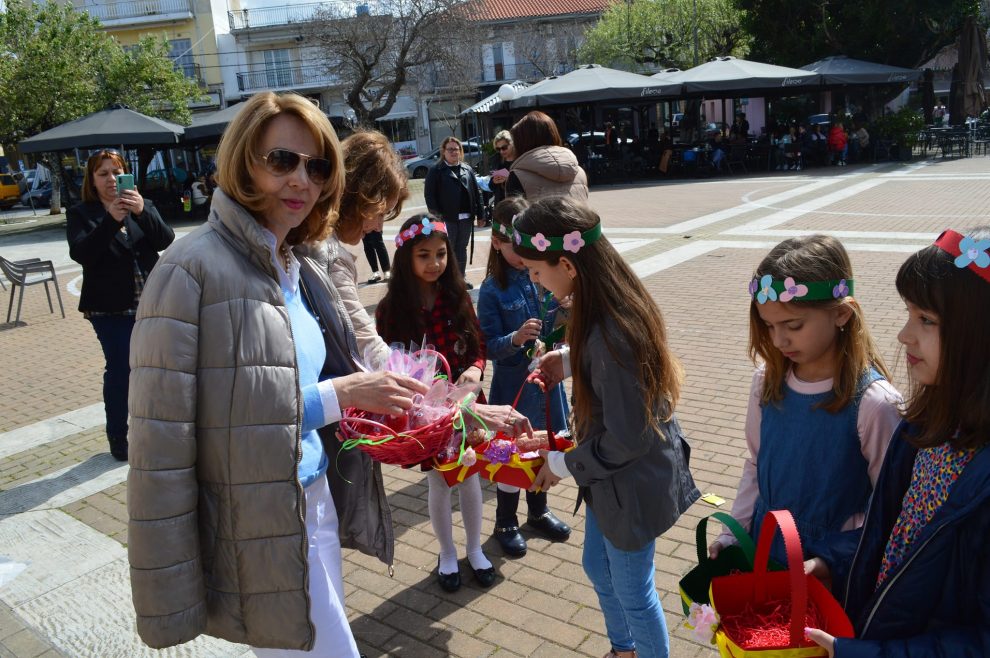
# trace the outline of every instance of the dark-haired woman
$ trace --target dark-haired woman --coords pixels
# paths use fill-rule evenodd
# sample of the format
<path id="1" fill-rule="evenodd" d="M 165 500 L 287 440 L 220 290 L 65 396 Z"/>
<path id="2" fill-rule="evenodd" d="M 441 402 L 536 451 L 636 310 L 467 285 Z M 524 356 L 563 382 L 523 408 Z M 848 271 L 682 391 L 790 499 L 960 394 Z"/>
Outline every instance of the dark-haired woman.
<path id="1" fill-rule="evenodd" d="M 441 157 L 437 164 L 429 170 L 424 185 L 425 202 L 430 213 L 445 222 L 461 277 L 465 277 L 467 260 L 467 247 L 473 232 L 474 222 L 484 226 L 484 213 L 482 196 L 472 167 L 463 161 L 464 153 L 461 141 L 452 136 L 444 139 L 441 145 Z M 465 283 L 468 289 L 474 288 L 472 284 Z"/>
<path id="2" fill-rule="evenodd" d="M 580 166 L 574 153 L 563 146 L 559 132 L 553 120 L 543 112 L 534 111 L 527 114 L 512 127 L 511 132 L 516 158 L 512 164 L 509 177 L 506 183 L 506 196 L 524 196 L 530 203 L 541 198 L 554 195 L 569 196 L 586 201 L 588 197 L 587 175 Z"/>
<path id="3" fill-rule="evenodd" d="M 174 232 L 163 220 L 151 202 L 145 199 L 135 189 L 124 189 L 118 194 L 115 176 L 126 173 L 126 163 L 117 151 L 102 150 L 88 158 L 82 190 L 82 202 L 67 211 L 67 229 L 70 257 L 83 266 L 83 279 L 79 309 L 92 324 L 99 340 L 106 360 L 103 381 L 103 394 L 106 416 L 106 433 L 112 456 L 119 461 L 128 460 L 128 408 L 129 348 L 137 306 L 147 278 L 158 259 L 158 252 L 172 244 Z"/>

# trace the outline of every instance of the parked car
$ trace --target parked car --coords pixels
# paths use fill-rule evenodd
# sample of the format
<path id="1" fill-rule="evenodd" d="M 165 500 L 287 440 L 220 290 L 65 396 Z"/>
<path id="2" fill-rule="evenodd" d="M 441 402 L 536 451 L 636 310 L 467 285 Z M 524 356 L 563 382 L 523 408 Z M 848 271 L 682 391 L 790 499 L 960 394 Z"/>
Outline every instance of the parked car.
<path id="1" fill-rule="evenodd" d="M 31 207 L 33 202 L 33 207 L 50 207 L 52 192 L 52 184 L 50 180 L 40 184 L 37 188 L 23 194 L 20 198 L 22 205 Z M 71 181 L 65 180 L 63 182 L 60 201 L 63 206 L 68 207 L 77 203 L 81 200 L 81 189 L 83 181 L 83 175 L 77 175 Z"/>
<path id="2" fill-rule="evenodd" d="M 605 146 L 605 132 L 595 131 L 594 132 L 570 133 L 566 138 L 566 142 L 570 149 L 578 153 L 589 147 L 597 149 Z"/>
<path id="3" fill-rule="evenodd" d="M 0 210 L 8 210 L 20 201 L 20 190 L 16 181 L 12 175 L 8 174 L 0 174 Z"/>
<path id="4" fill-rule="evenodd" d="M 425 178 L 429 169 L 439 161 L 440 153 L 439 148 L 421 157 L 412 158 L 404 163 L 410 178 L 417 179 Z M 479 138 L 475 137 L 462 142 L 464 153 L 464 160 L 477 171 L 482 162 L 483 152 Z"/>

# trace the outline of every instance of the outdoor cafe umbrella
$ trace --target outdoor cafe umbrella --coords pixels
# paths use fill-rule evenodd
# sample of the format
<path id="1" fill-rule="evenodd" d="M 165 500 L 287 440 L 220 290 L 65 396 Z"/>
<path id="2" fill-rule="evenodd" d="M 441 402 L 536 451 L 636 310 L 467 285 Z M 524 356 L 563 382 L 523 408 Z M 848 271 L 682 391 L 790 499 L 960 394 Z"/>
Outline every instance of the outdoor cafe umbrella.
<path id="1" fill-rule="evenodd" d="M 740 59 L 730 56 L 714 58 L 710 61 L 679 73 L 674 73 L 662 79 L 664 83 L 681 84 L 683 95 L 719 97 L 716 95 L 741 97 L 751 95 L 768 95 L 774 92 L 788 92 L 799 93 L 818 86 L 821 76 L 813 72 Z"/>
<path id="2" fill-rule="evenodd" d="M 820 74 L 822 85 L 865 85 L 892 84 L 910 82 L 916 80 L 921 76 L 921 72 L 914 69 L 898 67 L 855 59 L 843 56 L 832 56 L 801 67 L 800 69 Z"/>
<path id="3" fill-rule="evenodd" d="M 552 76 L 522 91 L 512 101 L 513 107 L 544 105 L 586 103 L 600 101 L 657 98 L 663 96 L 676 96 L 679 90 L 679 85 L 674 85 L 639 74 L 608 68 L 589 63 L 561 76 Z"/>
<path id="4" fill-rule="evenodd" d="M 949 96 L 949 104 L 947 110 L 949 116 L 948 121 L 948 125 L 961 125 L 965 117 L 963 107 L 963 86 L 961 78 L 959 63 L 956 63 L 952 69 Z"/>
<path id="5" fill-rule="evenodd" d="M 228 124 L 242 108 L 242 104 L 235 104 L 221 110 L 194 116 L 191 125 L 185 128 L 185 133 L 183 138 L 184 142 L 201 141 L 211 139 L 217 139 L 222 136 Z"/>
<path id="6" fill-rule="evenodd" d="M 176 144 L 184 132 L 184 128 L 180 125 L 145 115 L 121 106 L 115 106 L 60 125 L 21 141 L 20 151 L 27 153 L 62 151 L 77 148 L 92 148 L 113 145 L 131 146 Z"/>
<path id="7" fill-rule="evenodd" d="M 987 46 L 986 41 L 974 18 L 970 16 L 965 19 L 960 37 L 958 52 L 960 111 L 958 117 L 952 115 L 953 122 L 959 124 L 968 116 L 978 117 L 986 106 L 983 81 L 983 68 L 987 59 Z"/>

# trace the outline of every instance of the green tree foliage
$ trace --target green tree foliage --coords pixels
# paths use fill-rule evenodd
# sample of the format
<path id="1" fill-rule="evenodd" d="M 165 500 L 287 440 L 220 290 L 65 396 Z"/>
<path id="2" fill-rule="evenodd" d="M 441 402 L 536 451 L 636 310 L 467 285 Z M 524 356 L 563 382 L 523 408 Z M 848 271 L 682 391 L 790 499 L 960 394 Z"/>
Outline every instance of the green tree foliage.
<path id="1" fill-rule="evenodd" d="M 632 0 L 631 2 L 611 4 L 598 23 L 585 34 L 586 40 L 579 52 L 581 62 L 609 65 L 630 69 L 675 67 L 686 69 L 694 64 L 694 37 L 696 24 L 698 39 L 698 64 L 717 56 L 728 55 L 743 57 L 749 50 L 751 39 L 742 26 L 744 15 L 730 0 Z"/>
<path id="2" fill-rule="evenodd" d="M 867 0 L 859 2 L 836 2 L 828 0 L 736 0 L 737 6 L 745 11 L 745 26 L 754 37 L 752 59 L 783 65 L 799 67 L 830 55 L 840 55 L 898 66 L 917 67 L 932 57 L 943 47 L 954 41 L 965 17 L 978 14 L 980 0 L 900 0 L 893 2 L 882 0 Z"/>
<path id="3" fill-rule="evenodd" d="M 116 103 L 122 103 L 144 113 L 187 124 L 190 118 L 187 102 L 202 97 L 198 85 L 175 70 L 163 42 L 149 39 L 126 51 L 112 38 L 101 30 L 99 22 L 86 13 L 53 0 L 38 4 L 27 0 L 6 0 L 6 11 L 0 13 L 0 88 L 5 93 L 0 108 L 0 143 L 10 145 L 30 136 Z"/>

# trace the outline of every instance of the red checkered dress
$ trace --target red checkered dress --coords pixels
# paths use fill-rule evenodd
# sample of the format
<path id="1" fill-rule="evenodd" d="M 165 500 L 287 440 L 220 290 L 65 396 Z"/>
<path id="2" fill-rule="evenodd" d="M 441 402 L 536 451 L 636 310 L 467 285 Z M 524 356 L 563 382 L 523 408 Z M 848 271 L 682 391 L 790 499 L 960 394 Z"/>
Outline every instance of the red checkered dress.
<path id="1" fill-rule="evenodd" d="M 472 305 L 470 315 L 467 321 L 478 338 L 478 347 L 476 351 L 469 352 L 468 342 L 457 332 L 454 314 L 456 310 L 451 308 L 442 294 L 438 294 L 432 309 L 422 309 L 426 338 L 425 343 L 432 346 L 447 359 L 451 368 L 452 380 L 456 381 L 465 370 L 472 366 L 477 366 L 483 373 L 486 359 L 485 346 L 478 320 Z M 395 326 L 383 326 L 378 316 L 378 331 L 384 340 L 389 343 L 408 333 Z"/>

